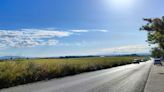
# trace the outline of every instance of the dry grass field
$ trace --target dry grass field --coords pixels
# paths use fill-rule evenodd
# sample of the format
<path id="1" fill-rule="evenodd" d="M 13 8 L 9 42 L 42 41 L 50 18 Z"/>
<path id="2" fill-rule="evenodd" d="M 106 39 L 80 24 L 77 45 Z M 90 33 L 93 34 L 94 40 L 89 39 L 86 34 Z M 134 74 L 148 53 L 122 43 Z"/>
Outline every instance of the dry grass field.
<path id="1" fill-rule="evenodd" d="M 78 58 L 60 59 L 30 59 L 14 60 L 2 62 L 0 62 L 0 88 L 4 88 L 18 85 L 23 84 L 39 81 L 44 80 L 48 80 L 53 78 L 57 78 L 65 76 L 77 74 L 79 73 L 92 71 L 109 68 L 118 66 L 132 63 L 132 60 L 135 58 L 142 58 L 140 57 L 93 57 L 91 58 Z"/>

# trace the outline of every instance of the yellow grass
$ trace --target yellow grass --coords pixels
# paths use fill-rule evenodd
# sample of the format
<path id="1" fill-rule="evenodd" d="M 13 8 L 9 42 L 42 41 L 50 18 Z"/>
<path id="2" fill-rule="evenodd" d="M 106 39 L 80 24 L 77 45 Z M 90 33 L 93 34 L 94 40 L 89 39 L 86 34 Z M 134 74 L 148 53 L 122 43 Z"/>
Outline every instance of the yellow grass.
<path id="1" fill-rule="evenodd" d="M 81 58 L 63 59 L 34 59 L 16 60 L 10 61 L 0 62 L 0 88 L 10 87 L 13 86 L 28 83 L 37 81 L 44 80 L 61 77 L 69 75 L 77 74 L 79 73 L 97 70 L 108 68 L 109 68 L 126 64 L 128 64 L 132 63 L 131 61 L 135 58 L 142 58 L 140 57 L 99 57 L 95 57 L 93 58 Z"/>

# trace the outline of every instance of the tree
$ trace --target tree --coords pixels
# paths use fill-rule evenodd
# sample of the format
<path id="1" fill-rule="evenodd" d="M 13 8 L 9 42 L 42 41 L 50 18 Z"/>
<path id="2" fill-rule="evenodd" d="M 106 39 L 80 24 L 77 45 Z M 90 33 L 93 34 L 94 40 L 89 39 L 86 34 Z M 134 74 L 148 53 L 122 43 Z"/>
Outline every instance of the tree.
<path id="1" fill-rule="evenodd" d="M 159 56 L 163 57 L 164 55 L 164 16 L 161 18 L 148 18 L 142 19 L 147 22 L 147 24 L 141 27 L 140 30 L 143 30 L 148 31 L 148 37 L 147 42 L 150 44 L 155 44 L 159 47 L 155 48 L 153 48 L 152 53 L 153 56 L 155 57 L 159 57 Z"/>
<path id="2" fill-rule="evenodd" d="M 162 57 L 164 53 L 162 52 L 163 51 L 156 47 L 152 49 L 151 54 L 152 52 L 151 56 L 157 58 L 161 58 Z"/>

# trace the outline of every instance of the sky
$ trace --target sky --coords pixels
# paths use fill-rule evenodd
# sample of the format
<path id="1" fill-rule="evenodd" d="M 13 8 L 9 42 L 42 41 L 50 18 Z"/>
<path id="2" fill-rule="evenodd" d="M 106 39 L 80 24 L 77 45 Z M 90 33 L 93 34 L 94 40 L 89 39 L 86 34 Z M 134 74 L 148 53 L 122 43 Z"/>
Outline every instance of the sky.
<path id="1" fill-rule="evenodd" d="M 163 10 L 164 6 L 164 0 L 0 0 L 0 56 L 11 56 L 9 55 L 18 56 L 43 57 L 52 56 L 77 55 L 89 55 L 112 54 L 140 53 L 149 53 L 150 48 L 146 42 L 147 36 L 147 32 L 139 31 L 140 27 L 146 23 L 141 19 L 145 18 L 149 18 L 162 17 L 164 14 Z"/>

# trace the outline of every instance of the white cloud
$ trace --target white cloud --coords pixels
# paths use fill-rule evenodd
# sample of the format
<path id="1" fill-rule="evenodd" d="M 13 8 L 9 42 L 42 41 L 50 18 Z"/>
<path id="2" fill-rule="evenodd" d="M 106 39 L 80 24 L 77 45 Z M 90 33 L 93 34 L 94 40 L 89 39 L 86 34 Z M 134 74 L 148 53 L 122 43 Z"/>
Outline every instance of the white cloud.
<path id="1" fill-rule="evenodd" d="M 108 32 L 108 30 L 98 30 L 96 31 L 104 32 Z"/>
<path id="2" fill-rule="evenodd" d="M 82 47 L 86 46 L 87 42 L 86 44 L 86 41 L 80 41 L 82 42 L 78 42 L 68 43 L 59 43 L 60 46 L 78 46 Z"/>
<path id="3" fill-rule="evenodd" d="M 56 38 L 68 37 L 72 35 L 77 33 L 81 33 L 93 31 L 107 32 L 108 30 L 78 30 L 64 31 L 60 31 L 53 28 L 48 28 L 46 29 L 26 29 L 10 30 L 0 30 L 0 48 L 13 47 L 31 47 L 43 45 L 55 45 L 59 43 L 59 40 Z M 69 47 L 71 43 L 62 43 L 66 46 L 69 45 Z M 77 44 L 72 44 L 77 46 L 82 44 L 78 43 L 75 43 Z"/>
<path id="4" fill-rule="evenodd" d="M 64 31 L 48 30 L 44 30 L 36 29 L 22 29 L 22 31 L 29 32 L 33 33 L 33 36 L 37 38 L 38 37 L 43 37 L 47 38 L 56 37 L 66 37 L 71 35 L 73 33 Z"/>
<path id="5" fill-rule="evenodd" d="M 125 46 L 118 47 L 112 48 L 108 48 L 100 50 L 103 52 L 107 52 L 106 51 L 108 52 L 115 53 L 140 53 L 144 52 L 150 48 L 148 45 L 129 45 Z"/>
<path id="6" fill-rule="evenodd" d="M 84 32 L 89 32 L 89 30 L 71 30 L 71 32 L 79 33 Z"/>
<path id="7" fill-rule="evenodd" d="M 71 30 L 71 32 L 77 33 L 90 32 L 108 32 L 108 30 L 102 29 L 93 29 L 89 30 Z"/>
<path id="8" fill-rule="evenodd" d="M 48 40 L 45 44 L 46 45 L 56 45 L 58 42 L 58 40 Z M 43 45 L 44 45 L 44 44 L 43 44 Z"/>
<path id="9" fill-rule="evenodd" d="M 148 52 L 150 49 L 151 48 L 147 45 L 128 45 L 124 46 L 110 48 L 105 48 L 93 51 L 96 53 L 103 53 L 116 54 L 122 54 L 135 53 L 141 53 Z"/>
<path id="10" fill-rule="evenodd" d="M 132 54 L 145 53 L 149 53 L 149 50 L 152 48 L 147 45 L 142 44 L 140 45 L 131 45 L 121 46 L 109 48 L 93 49 L 95 48 L 88 50 L 72 50 L 70 53 L 69 49 L 67 53 L 67 50 L 65 54 L 64 52 L 64 55 L 110 55 L 114 54 L 112 55 L 127 54 Z M 63 44 L 61 45 L 66 45 L 71 46 L 71 44 Z"/>
<path id="11" fill-rule="evenodd" d="M 57 41 L 56 38 L 63 37 L 67 37 L 73 34 L 74 33 L 64 31 L 48 30 L 32 29 L 21 29 L 19 30 L 0 30 L 0 45 L 1 49 L 3 47 L 31 47 L 41 45 L 55 45 L 58 43 L 58 39 Z"/>

